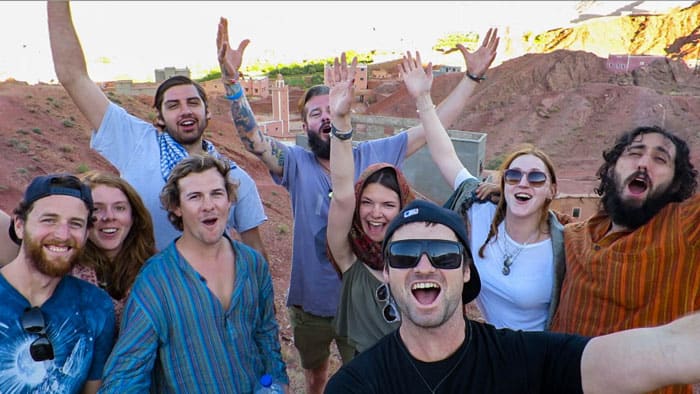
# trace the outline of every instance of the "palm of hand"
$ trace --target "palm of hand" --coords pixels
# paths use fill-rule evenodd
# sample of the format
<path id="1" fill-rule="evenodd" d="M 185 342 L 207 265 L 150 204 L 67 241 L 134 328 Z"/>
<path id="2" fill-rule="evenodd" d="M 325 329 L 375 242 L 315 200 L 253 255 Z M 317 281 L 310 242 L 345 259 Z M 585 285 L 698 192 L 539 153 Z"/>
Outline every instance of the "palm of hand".
<path id="1" fill-rule="evenodd" d="M 416 97 L 424 92 L 429 92 L 431 87 L 431 80 L 421 68 L 415 68 L 405 75 L 404 78 L 405 84 L 408 91 L 411 96 Z"/>

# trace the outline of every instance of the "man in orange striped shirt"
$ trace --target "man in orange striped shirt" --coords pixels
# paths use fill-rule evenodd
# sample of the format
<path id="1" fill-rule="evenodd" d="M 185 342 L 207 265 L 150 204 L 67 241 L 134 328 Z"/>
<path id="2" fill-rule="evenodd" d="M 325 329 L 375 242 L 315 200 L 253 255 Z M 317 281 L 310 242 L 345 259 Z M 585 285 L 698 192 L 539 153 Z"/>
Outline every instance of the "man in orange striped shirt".
<path id="1" fill-rule="evenodd" d="M 587 221 L 566 226 L 565 233 L 566 273 L 561 292 L 559 306 L 552 323 L 551 330 L 590 336 L 595 336 L 632 328 L 664 324 L 700 308 L 700 270 L 696 264 L 700 259 L 700 195 L 695 195 L 697 170 L 691 164 L 688 145 L 684 140 L 659 127 L 640 127 L 619 137 L 614 147 L 603 154 L 605 161 L 598 172 L 601 182 L 596 191 L 601 197 L 602 210 Z M 692 393 L 691 386 L 674 386 L 663 393 Z"/>

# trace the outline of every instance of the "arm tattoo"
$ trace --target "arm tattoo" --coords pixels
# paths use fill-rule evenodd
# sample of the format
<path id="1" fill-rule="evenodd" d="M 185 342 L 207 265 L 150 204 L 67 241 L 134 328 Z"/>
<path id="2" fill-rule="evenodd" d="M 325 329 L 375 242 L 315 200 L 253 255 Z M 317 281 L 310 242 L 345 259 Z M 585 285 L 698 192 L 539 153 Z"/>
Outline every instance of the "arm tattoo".
<path id="1" fill-rule="evenodd" d="M 277 158 L 277 163 L 279 167 L 284 167 L 284 162 L 286 150 L 281 142 L 274 139 L 268 137 L 270 143 L 271 149 L 271 153 L 273 157 Z"/>

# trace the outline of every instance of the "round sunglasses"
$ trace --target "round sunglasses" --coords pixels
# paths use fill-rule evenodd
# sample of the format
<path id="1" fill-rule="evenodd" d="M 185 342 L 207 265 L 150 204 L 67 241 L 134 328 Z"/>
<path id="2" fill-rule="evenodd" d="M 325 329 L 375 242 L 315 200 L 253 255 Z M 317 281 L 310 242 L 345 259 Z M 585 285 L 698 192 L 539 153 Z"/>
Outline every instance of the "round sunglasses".
<path id="1" fill-rule="evenodd" d="M 542 187 L 546 182 L 547 178 L 547 174 L 542 171 L 537 170 L 533 170 L 529 172 L 525 172 L 521 170 L 517 169 L 508 169 L 504 171 L 504 180 L 507 184 L 511 185 L 515 185 L 519 184 L 524 176 L 525 176 L 529 184 L 534 187 Z"/>

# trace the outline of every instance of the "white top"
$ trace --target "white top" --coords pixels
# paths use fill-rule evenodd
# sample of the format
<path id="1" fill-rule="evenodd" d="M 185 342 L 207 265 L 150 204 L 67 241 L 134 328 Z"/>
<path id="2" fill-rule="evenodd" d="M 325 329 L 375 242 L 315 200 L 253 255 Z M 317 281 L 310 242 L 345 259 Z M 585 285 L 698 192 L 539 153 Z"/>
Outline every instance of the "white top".
<path id="1" fill-rule="evenodd" d="M 509 237 L 505 230 L 505 222 L 500 223 L 498 229 L 498 238 L 491 240 L 484 250 L 484 259 L 479 256 L 479 249 L 487 237 L 497 206 L 491 203 L 475 203 L 470 207 L 469 216 L 471 227 L 470 248 L 482 282 L 481 291 L 476 301 L 487 322 L 499 328 L 508 328 L 529 331 L 540 331 L 544 330 L 552 297 L 553 279 L 553 256 L 551 239 L 525 245 L 516 242 Z M 465 170 L 456 175 L 455 188 L 465 180 L 474 177 Z M 509 275 L 504 275 L 502 271 L 507 253 L 513 257 Z"/>

